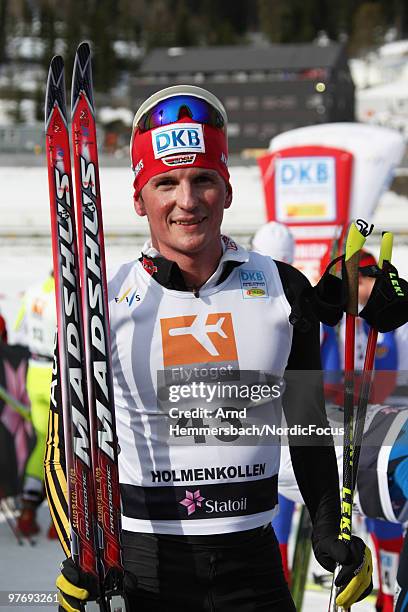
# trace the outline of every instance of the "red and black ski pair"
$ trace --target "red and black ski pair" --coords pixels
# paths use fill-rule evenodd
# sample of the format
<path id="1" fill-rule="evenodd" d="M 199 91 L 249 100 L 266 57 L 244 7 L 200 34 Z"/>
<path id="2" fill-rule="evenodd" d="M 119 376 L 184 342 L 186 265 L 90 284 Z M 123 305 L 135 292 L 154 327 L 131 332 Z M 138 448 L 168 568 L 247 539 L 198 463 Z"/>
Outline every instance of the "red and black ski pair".
<path id="1" fill-rule="evenodd" d="M 59 371 L 61 390 L 67 472 L 69 517 L 71 528 L 71 551 L 73 559 L 81 570 L 93 574 L 98 580 L 100 588 L 99 610 L 120 612 L 126 610 L 123 595 L 123 572 L 120 536 L 121 532 L 120 501 L 117 456 L 118 451 L 115 424 L 103 228 L 102 220 L 90 49 L 86 42 L 78 46 L 75 59 L 72 84 L 71 134 L 75 176 L 75 198 L 73 188 L 68 120 L 65 98 L 64 67 L 63 59 L 58 55 L 52 59 L 48 76 L 45 109 L 46 150 L 48 170 L 51 214 L 51 228 L 57 308 Z"/>

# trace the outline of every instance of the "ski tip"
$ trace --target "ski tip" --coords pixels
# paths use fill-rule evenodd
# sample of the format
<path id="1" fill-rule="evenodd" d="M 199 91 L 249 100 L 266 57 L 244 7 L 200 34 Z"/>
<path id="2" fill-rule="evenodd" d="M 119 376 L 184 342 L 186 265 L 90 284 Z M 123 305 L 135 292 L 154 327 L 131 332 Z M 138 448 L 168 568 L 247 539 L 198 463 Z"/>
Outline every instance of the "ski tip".
<path id="1" fill-rule="evenodd" d="M 91 56 L 90 45 L 87 41 L 83 41 L 78 45 L 77 52 L 76 52 L 82 63 L 85 63 L 86 59 Z"/>
<path id="2" fill-rule="evenodd" d="M 59 55 L 55 55 L 52 59 L 50 63 L 50 71 L 51 71 L 55 74 L 57 79 L 59 73 L 63 72 L 64 68 L 64 63 L 63 58 Z"/>
<path id="3" fill-rule="evenodd" d="M 50 117 L 52 113 L 55 104 L 57 103 L 64 118 L 67 121 L 65 97 L 64 62 L 61 56 L 57 55 L 52 58 L 49 69 L 46 89 L 45 110 L 45 128 L 47 129 Z"/>
<path id="4" fill-rule="evenodd" d="M 90 44 L 85 41 L 78 46 L 74 62 L 72 86 L 72 91 L 71 108 L 73 113 L 75 108 L 81 91 L 85 93 L 92 111 L 94 111 L 92 79 L 91 56 Z"/>

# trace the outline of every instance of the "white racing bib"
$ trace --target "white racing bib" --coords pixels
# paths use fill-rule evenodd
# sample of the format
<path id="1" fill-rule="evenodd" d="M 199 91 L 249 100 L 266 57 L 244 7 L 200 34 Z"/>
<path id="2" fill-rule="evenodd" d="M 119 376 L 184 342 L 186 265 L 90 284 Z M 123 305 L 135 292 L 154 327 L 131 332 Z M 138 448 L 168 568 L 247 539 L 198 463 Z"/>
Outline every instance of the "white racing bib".
<path id="1" fill-rule="evenodd" d="M 273 517 L 276 504 L 280 449 L 279 444 L 262 443 L 262 435 L 246 428 L 252 422 L 242 410 L 252 402 L 252 396 L 240 398 L 241 413 L 228 412 L 231 403 L 219 395 L 226 389 L 244 389 L 245 376 L 236 376 L 241 371 L 271 371 L 278 377 L 283 375 L 291 348 L 292 328 L 288 320 L 290 311 L 276 266 L 271 259 L 252 252 L 248 262 L 236 267 L 221 285 L 201 288 L 198 300 L 193 293 L 166 289 L 155 281 L 139 262 L 122 265 L 109 284 L 112 349 L 117 427 L 120 448 L 119 465 L 123 511 L 123 528 L 131 531 L 183 534 L 220 533 L 250 529 L 266 524 Z M 271 423 L 281 424 L 279 393 L 273 403 L 257 398 Z M 213 425 L 225 426 L 227 433 L 208 429 Z M 209 418 L 209 413 L 216 409 L 222 411 Z M 148 268 L 151 274 L 154 270 L 153 260 Z"/>

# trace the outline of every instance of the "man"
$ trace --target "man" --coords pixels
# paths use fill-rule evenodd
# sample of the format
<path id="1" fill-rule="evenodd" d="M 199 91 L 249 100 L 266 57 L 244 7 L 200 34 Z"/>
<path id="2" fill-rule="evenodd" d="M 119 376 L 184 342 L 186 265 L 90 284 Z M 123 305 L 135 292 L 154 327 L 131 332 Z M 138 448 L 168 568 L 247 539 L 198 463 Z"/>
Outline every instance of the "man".
<path id="1" fill-rule="evenodd" d="M 226 113 L 218 98 L 202 88 L 182 85 L 159 91 L 142 104 L 135 117 L 131 143 L 132 164 L 135 174 L 135 213 L 148 218 L 151 236 L 139 259 L 120 266 L 109 282 L 112 357 L 120 470 L 125 584 L 132 611 L 186 610 L 295 610 L 283 574 L 279 550 L 270 522 L 276 510 L 280 448 L 257 440 L 251 445 L 239 436 L 220 437 L 208 444 L 206 435 L 199 433 L 181 441 L 162 434 L 170 418 L 161 394 L 166 384 L 173 393 L 184 381 L 221 385 L 224 378 L 237 386 L 245 372 L 269 372 L 281 378 L 286 369 L 320 369 L 318 321 L 311 321 L 294 328 L 289 322 L 290 304 L 307 285 L 306 279 L 291 266 L 245 250 L 220 233 L 224 210 L 231 206 L 232 194 L 227 164 Z M 324 567 L 333 570 L 336 562 L 344 564 L 340 575 L 345 603 L 352 603 L 370 592 L 371 573 L 370 554 L 361 540 L 354 537 L 349 548 L 338 537 L 340 515 L 336 459 L 331 439 L 314 439 L 307 445 L 294 436 L 291 449 L 295 472 L 314 524 L 314 551 Z M 47 490 L 65 552 L 69 553 L 69 537 L 65 496 L 60 408 L 57 389 L 51 407 L 49 448 L 46 459 Z M 57 581 L 61 605 L 67 610 L 79 610 L 81 600 L 95 595 L 95 584 L 67 560 Z M 302 389 L 302 410 L 295 410 L 300 396 L 292 386 L 283 398 L 287 422 L 326 424 L 322 394 Z M 268 415 L 277 420 L 280 412 L 273 407 Z M 192 422 L 185 414 L 176 424 Z"/>
<path id="2" fill-rule="evenodd" d="M 49 401 L 52 370 L 52 361 L 56 324 L 55 290 L 52 272 L 44 281 L 28 288 L 24 295 L 14 326 L 17 340 L 28 347 L 31 354 L 27 374 L 27 390 L 30 401 L 32 423 L 36 437 L 35 445 L 27 462 L 23 486 L 22 505 L 21 512 L 17 520 L 18 529 L 26 536 L 36 535 L 40 529 L 36 519 L 37 509 L 45 498 L 44 485 L 44 469 L 43 469 L 49 409 Z M 54 538 L 54 529 L 51 524 L 48 536 Z"/>

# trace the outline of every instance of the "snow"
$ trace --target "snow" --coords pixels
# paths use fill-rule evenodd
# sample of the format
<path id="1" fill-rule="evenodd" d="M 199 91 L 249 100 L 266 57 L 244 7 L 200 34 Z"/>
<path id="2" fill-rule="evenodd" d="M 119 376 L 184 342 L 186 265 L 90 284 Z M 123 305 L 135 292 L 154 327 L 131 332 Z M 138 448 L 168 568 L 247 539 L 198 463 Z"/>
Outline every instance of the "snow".
<path id="1" fill-rule="evenodd" d="M 143 48 L 139 47 L 135 42 L 125 41 L 116 40 L 113 44 L 113 48 L 115 53 L 118 58 L 135 60 L 139 59 L 143 54 Z"/>
<path id="2" fill-rule="evenodd" d="M 382 114 L 379 118 L 384 125 L 385 121 L 389 127 L 395 127 L 395 115 L 397 115 L 400 121 L 404 122 L 406 128 L 408 125 L 408 105 L 407 101 L 408 91 L 408 79 L 400 79 L 391 83 L 381 84 L 375 87 L 371 87 L 360 91 L 356 97 L 356 112 L 359 120 L 365 121 L 374 119 L 376 115 Z M 408 138 L 408 128 L 405 132 L 405 137 Z"/>
<path id="3" fill-rule="evenodd" d="M 11 124 L 10 123 L 10 118 L 15 108 L 15 102 L 10 100 L 0 100 L 0 126 L 7 125 Z"/>
<path id="4" fill-rule="evenodd" d="M 361 58 L 356 58 L 349 61 L 350 68 L 356 88 L 356 116 L 359 121 L 366 121 L 398 129 L 408 140 L 408 107 L 406 103 L 406 99 L 408 88 L 408 66 L 406 61 L 408 53 L 408 40 L 392 41 Z"/>
<path id="5" fill-rule="evenodd" d="M 408 40 L 401 40 L 399 41 L 394 41 L 382 46 L 378 50 L 378 52 L 381 57 L 400 56 L 408 56 Z"/>
<path id="6" fill-rule="evenodd" d="M 124 125 L 128 126 L 132 126 L 134 115 L 134 113 L 128 109 L 123 107 L 117 108 L 106 107 L 102 107 L 98 114 L 98 119 L 102 124 L 106 124 L 111 123 L 117 121 L 121 121 Z"/>
<path id="7" fill-rule="evenodd" d="M 26 167 L 0 167 L 1 203 L 0 250 L 0 311 L 5 315 L 12 342 L 13 336 L 11 329 L 22 293 L 27 286 L 44 278 L 52 267 L 49 222 L 48 183 L 45 166 L 40 168 Z M 399 128 L 408 139 L 408 109 L 406 105 L 408 76 L 406 61 L 408 41 L 397 41 L 384 46 L 366 58 L 350 60 L 350 66 L 356 86 L 357 118 Z M 7 606 L 7 593 L 18 591 L 55 592 L 54 584 L 63 552 L 58 542 L 47 540 L 45 536 L 50 520 L 48 508 L 44 504 L 38 513 L 42 532 L 36 546 L 18 546 L 14 537 L 0 515 L 0 607 L 30 612 L 33 606 Z M 147 221 L 135 215 L 132 203 L 132 173 L 130 168 L 101 168 L 101 177 L 108 266 L 112 267 L 121 261 L 136 258 L 148 232 Z M 223 231 L 233 236 L 245 245 L 250 237 L 265 220 L 264 200 L 258 167 L 232 167 L 231 176 L 234 193 L 233 207 L 226 213 Z M 393 260 L 403 276 L 408 277 L 408 199 L 388 191 L 382 197 L 373 219 L 377 228 L 395 231 L 396 236 Z M 31 37 L 15 37 L 7 50 L 13 58 L 39 58 L 43 51 L 41 40 Z M 307 589 L 302 610 L 317 612 L 325 612 L 328 606 L 329 592 Z M 100 112 L 102 123 L 121 118 L 125 124 L 134 118 L 128 109 L 107 109 Z M 31 70 L 18 75 L 26 91 L 35 91 L 41 72 Z M 133 57 L 139 57 L 140 49 L 135 45 L 117 41 L 114 52 L 119 56 L 131 52 Z M 14 106 L 5 100 L 0 100 L 0 125 L 10 125 L 10 112 Z M 373 597 L 352 607 L 357 612 L 367 612 L 374 609 Z M 379 240 L 378 235 L 370 239 L 370 249 L 377 253 Z M 313 559 L 309 573 L 309 584 L 312 571 L 321 574 L 322 570 Z M 0 76 L 1 85 L 10 84 L 10 77 L 3 70 Z M 32 118 L 33 106 L 23 107 L 23 113 L 28 119 Z M 50 610 L 50 606 L 34 606 L 37 610 Z M 289 544 L 293 551 L 293 538 Z"/>
<path id="8" fill-rule="evenodd" d="M 50 232 L 47 171 L 45 167 L 0 167 L 0 183 L 2 187 L 2 221 L 0 229 L 0 236 L 11 237 L 25 234 L 30 235 L 48 237 Z M 133 207 L 133 174 L 130 167 L 101 167 L 100 175 L 105 231 L 108 236 L 147 235 L 147 221 L 136 216 Z M 258 166 L 237 166 L 230 169 L 233 192 L 233 205 L 225 214 L 223 228 L 225 232 L 243 236 L 251 235 L 266 220 L 263 189 Z M 397 232 L 408 231 L 408 212 L 407 199 L 388 191 L 381 198 L 373 222 Z"/>
<path id="9" fill-rule="evenodd" d="M 41 610 L 48 611 L 56 608 L 51 606 L 7 606 L 8 593 L 24 592 L 56 593 L 55 581 L 60 563 L 65 557 L 58 541 L 50 541 L 45 536 L 50 523 L 50 515 L 45 503 L 40 509 L 38 518 L 41 530 L 35 546 L 25 545 L 19 546 L 9 528 L 0 515 L 0 607 L 5 606 L 4 611 L 15 610 L 19 612 L 29 612 Z M 329 590 L 320 588 L 313 584 L 313 572 L 320 575 L 326 573 L 312 557 L 310 564 L 306 591 L 302 608 L 303 612 L 326 612 L 328 608 L 329 596 Z M 356 612 L 372 612 L 374 605 L 374 600 L 372 595 L 368 600 L 352 606 Z M 292 538 L 289 543 L 289 555 L 293 554 L 294 543 Z M 297 533 L 295 528 L 292 533 Z"/>
<path id="10" fill-rule="evenodd" d="M 22 591 L 31 592 L 56 592 L 55 581 L 60 563 L 64 557 L 62 549 L 58 541 L 50 541 L 44 535 L 47 531 L 50 524 L 50 515 L 47 507 L 44 503 L 38 514 L 39 523 L 41 528 L 41 534 L 35 546 L 30 546 L 27 542 L 22 546 L 18 545 L 16 539 L 0 514 L 0 607 L 4 606 L 4 611 L 13 610 L 28 612 L 35 610 L 51 611 L 52 607 L 48 606 L 25 606 L 7 605 L 8 599 L 8 594 Z"/>
<path id="11" fill-rule="evenodd" d="M 31 61 L 34 59 L 41 60 L 43 55 L 45 43 L 39 38 L 28 36 L 16 36 L 18 37 L 9 38 L 7 45 L 7 53 L 10 58 L 15 59 L 26 59 Z"/>
<path id="12" fill-rule="evenodd" d="M 369 86 L 370 85 L 376 85 L 382 82 L 382 73 L 380 68 L 376 62 L 367 62 L 365 59 L 355 58 L 349 60 L 349 66 L 353 81 L 357 89 L 356 93 L 356 97 L 358 100 L 358 90 Z"/>
<path id="13" fill-rule="evenodd" d="M 41 168 L 32 168 L 0 167 L 0 183 L 2 187 L 3 214 L 0 232 L 3 236 L 25 233 L 49 236 L 48 179 L 45 165 Z M 100 176 L 106 234 L 116 235 L 134 233 L 147 235 L 147 221 L 136 217 L 133 207 L 132 191 L 133 174 L 130 168 L 101 168 Z M 230 214 L 226 213 L 225 226 L 228 231 L 239 230 L 254 231 L 265 219 L 262 188 L 258 167 L 232 167 L 231 172 L 234 194 L 234 203 Z"/>

